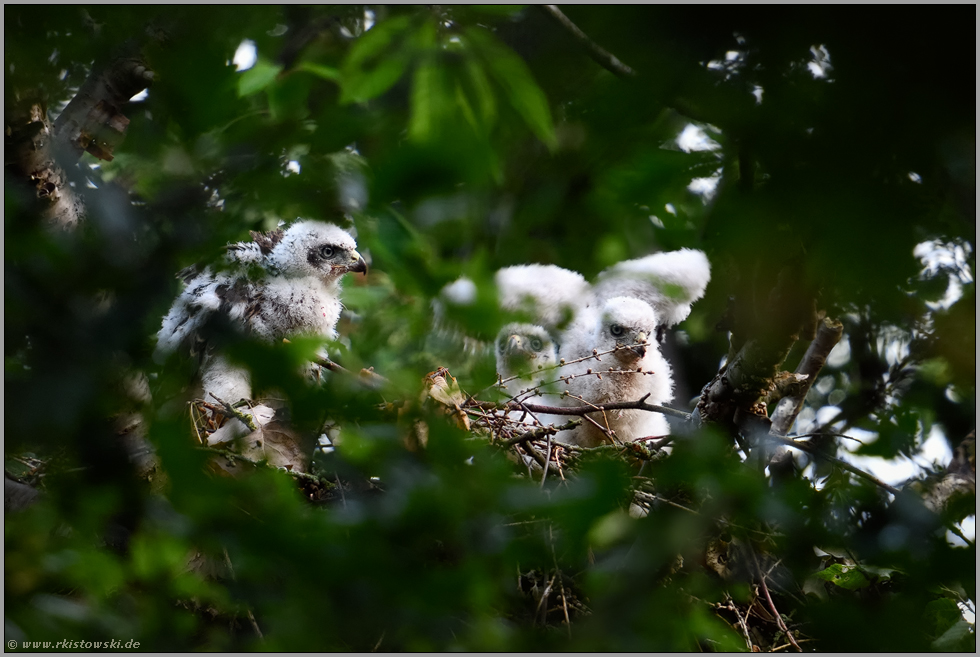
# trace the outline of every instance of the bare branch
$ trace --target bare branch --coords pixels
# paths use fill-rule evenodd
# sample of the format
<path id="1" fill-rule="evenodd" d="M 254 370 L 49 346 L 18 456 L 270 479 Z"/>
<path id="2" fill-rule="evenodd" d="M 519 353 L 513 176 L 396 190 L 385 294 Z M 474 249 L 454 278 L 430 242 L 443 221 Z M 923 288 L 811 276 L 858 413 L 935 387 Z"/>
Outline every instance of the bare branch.
<path id="1" fill-rule="evenodd" d="M 746 335 L 744 344 L 739 337 L 739 323 L 734 328 L 729 360 L 713 380 L 703 388 L 696 412 L 699 423 L 709 422 L 718 424 L 729 430 L 737 439 L 738 427 L 749 415 L 768 420 L 764 400 L 772 389 L 781 365 L 798 339 L 801 328 L 813 317 L 813 303 L 807 292 L 799 292 L 795 266 L 788 266 L 781 271 L 769 297 L 765 323 L 755 323 L 744 330 L 751 330 L 751 336 Z"/>
<path id="2" fill-rule="evenodd" d="M 883 482 L 872 475 L 840 459 L 820 451 L 814 449 L 808 445 L 791 439 L 778 436 L 770 435 L 767 440 L 774 442 L 790 447 L 796 448 L 809 454 L 826 460 L 874 484 L 895 495 L 900 495 L 899 489 Z"/>
<path id="3" fill-rule="evenodd" d="M 839 341 L 843 332 L 843 326 L 840 321 L 824 318 L 819 325 L 817 334 L 810 344 L 799 365 L 796 370 L 796 374 L 808 376 L 802 388 L 795 396 L 785 398 L 789 401 L 781 403 L 772 416 L 772 425 L 770 432 L 774 435 L 784 436 L 788 433 L 802 408 L 806 395 L 826 361 L 829 354 Z"/>
<path id="4" fill-rule="evenodd" d="M 581 46 L 585 48 L 594 61 L 619 77 L 632 77 L 636 75 L 635 71 L 593 41 L 577 26 L 555 5 L 544 5 L 540 8 L 575 38 Z"/>
<path id="5" fill-rule="evenodd" d="M 361 383 L 366 386 L 373 389 L 378 389 L 389 383 L 387 378 L 374 372 L 373 368 L 369 369 L 363 369 L 357 374 L 354 373 L 326 357 L 318 357 L 314 359 L 314 363 L 331 371 L 340 373 L 355 378 Z"/>
<path id="6" fill-rule="evenodd" d="M 217 410 L 227 417 L 237 419 L 247 426 L 253 432 L 258 429 L 253 417 L 236 409 L 232 405 L 211 393 L 208 394 L 221 404 L 221 408 Z"/>
<path id="7" fill-rule="evenodd" d="M 691 415 L 685 412 L 665 406 L 650 404 L 639 400 L 632 402 L 618 402 L 592 406 L 562 407 L 523 403 L 519 405 L 510 403 L 505 406 L 505 410 L 517 410 L 524 408 L 537 413 L 561 415 L 585 416 L 592 413 L 619 410 L 641 410 L 660 413 L 680 418 L 686 421 L 691 420 Z"/>
<path id="8" fill-rule="evenodd" d="M 802 652 L 802 650 L 789 630 L 775 606 L 772 599 L 766 583 L 766 576 L 762 573 L 755 555 L 753 548 L 749 545 L 749 550 L 753 565 L 758 577 L 759 582 L 769 608 L 773 615 L 776 623 L 780 630 L 784 632 L 788 640 L 793 646 L 797 652 Z"/>
<path id="9" fill-rule="evenodd" d="M 124 133 L 129 121 L 119 110 L 132 96 L 147 88 L 154 76 L 140 55 L 136 43 L 128 43 L 124 53 L 111 61 L 107 66 L 94 68 L 76 94 L 55 121 L 53 131 L 55 138 L 59 141 L 72 146 L 77 158 L 85 151 L 102 160 L 112 160 L 113 143 Z"/>
<path id="10" fill-rule="evenodd" d="M 540 440 L 564 430 L 574 429 L 581 422 L 573 420 L 563 425 L 557 426 L 548 425 L 539 427 L 521 434 L 515 437 L 505 440 L 501 444 L 507 447 L 532 440 Z"/>

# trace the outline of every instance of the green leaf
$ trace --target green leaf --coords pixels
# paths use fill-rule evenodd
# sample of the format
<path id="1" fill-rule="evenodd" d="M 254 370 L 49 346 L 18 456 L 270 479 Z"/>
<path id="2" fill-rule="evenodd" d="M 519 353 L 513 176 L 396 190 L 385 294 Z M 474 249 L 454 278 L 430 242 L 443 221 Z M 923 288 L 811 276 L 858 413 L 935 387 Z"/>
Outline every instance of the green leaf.
<path id="1" fill-rule="evenodd" d="M 931 644 L 936 651 L 972 653 L 976 653 L 976 639 L 974 631 L 971 630 L 972 626 L 962 617 Z"/>
<path id="2" fill-rule="evenodd" d="M 393 86 L 404 73 L 410 59 L 411 53 L 404 50 L 405 41 L 404 34 L 411 24 L 409 17 L 398 17 L 384 21 L 365 33 L 355 42 L 343 66 L 342 79 L 343 90 L 340 101 L 341 105 L 356 102 L 362 102 L 378 96 Z"/>
<path id="3" fill-rule="evenodd" d="M 458 82 L 455 86 L 455 98 L 465 119 L 477 133 L 481 132 L 481 126 L 476 117 L 472 107 L 467 99 L 465 92 Z"/>
<path id="4" fill-rule="evenodd" d="M 589 532 L 589 541 L 601 549 L 605 549 L 629 536 L 635 529 L 635 524 L 628 514 L 619 509 L 604 516 L 595 522 Z"/>
<path id="5" fill-rule="evenodd" d="M 396 56 L 384 60 L 369 74 L 346 77 L 343 86 L 343 92 L 340 100 L 341 104 L 348 104 L 354 102 L 363 102 L 380 95 L 386 91 L 398 81 L 404 73 L 407 67 L 406 59 Z"/>
<path id="6" fill-rule="evenodd" d="M 418 66 L 414 75 L 411 100 L 412 112 L 409 127 L 409 137 L 419 141 L 426 141 L 439 132 L 444 120 L 451 118 L 453 106 L 456 99 L 448 80 L 447 72 L 435 58 L 429 58 Z"/>
<path id="7" fill-rule="evenodd" d="M 816 573 L 816 577 L 822 579 L 842 588 L 849 590 L 856 590 L 864 587 L 868 585 L 869 581 L 859 569 L 855 566 L 847 566 L 843 564 L 833 564 L 824 570 Z"/>
<path id="8" fill-rule="evenodd" d="M 312 73 L 324 79 L 339 82 L 342 80 L 341 72 L 336 68 L 312 63 L 304 61 L 299 63 L 295 68 L 300 71 L 304 71 Z"/>
<path id="9" fill-rule="evenodd" d="M 274 64 L 260 57 L 253 67 L 242 73 L 238 81 L 238 93 L 239 97 L 244 97 L 255 93 L 265 88 L 274 81 L 282 70 L 282 66 Z"/>
<path id="10" fill-rule="evenodd" d="M 489 130 L 492 126 L 496 118 L 496 100 L 489 80 L 482 66 L 476 61 L 469 58 L 466 62 L 467 81 L 476 99 L 476 105 L 479 110 L 480 118 Z"/>
<path id="11" fill-rule="evenodd" d="M 932 601 L 927 604 L 923 615 L 923 620 L 926 630 L 930 636 L 939 637 L 953 627 L 958 621 L 962 620 L 962 613 L 954 600 L 944 597 Z"/>
<path id="12" fill-rule="evenodd" d="M 271 117 L 276 121 L 293 120 L 300 121 L 309 114 L 307 99 L 313 80 L 307 76 L 285 75 L 272 84 L 266 89 Z"/>
<path id="13" fill-rule="evenodd" d="M 481 29 L 469 28 L 465 32 L 471 42 L 478 48 L 492 75 L 504 90 L 511 105 L 521 116 L 535 135 L 540 139 L 553 151 L 558 145 L 548 103 L 544 93 L 534 79 L 525 62 L 514 52 Z"/>

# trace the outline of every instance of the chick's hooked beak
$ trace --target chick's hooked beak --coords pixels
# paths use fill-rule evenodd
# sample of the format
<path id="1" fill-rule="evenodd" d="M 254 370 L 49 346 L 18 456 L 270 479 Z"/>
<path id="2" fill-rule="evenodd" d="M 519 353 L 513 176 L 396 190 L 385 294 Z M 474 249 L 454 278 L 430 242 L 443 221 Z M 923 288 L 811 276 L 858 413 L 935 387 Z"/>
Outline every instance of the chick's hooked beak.
<path id="1" fill-rule="evenodd" d="M 348 266 L 347 271 L 361 273 L 366 275 L 368 271 L 367 263 L 364 259 L 358 252 L 354 251 L 351 257 L 351 262 Z"/>
<path id="2" fill-rule="evenodd" d="M 629 349 L 636 354 L 639 358 L 643 358 L 646 353 L 647 334 L 641 331 L 637 334 L 636 339 L 637 344 Z"/>
<path id="3" fill-rule="evenodd" d="M 509 336 L 507 346 L 507 351 L 511 354 L 525 351 L 523 340 L 519 335 L 513 334 Z"/>

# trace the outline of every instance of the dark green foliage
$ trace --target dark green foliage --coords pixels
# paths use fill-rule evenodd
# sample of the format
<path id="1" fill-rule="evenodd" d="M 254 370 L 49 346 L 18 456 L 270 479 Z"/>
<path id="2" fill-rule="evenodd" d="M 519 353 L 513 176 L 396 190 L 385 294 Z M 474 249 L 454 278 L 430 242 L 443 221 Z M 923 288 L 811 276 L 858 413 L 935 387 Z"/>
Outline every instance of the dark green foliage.
<path id="1" fill-rule="evenodd" d="M 975 512 L 975 496 L 955 499 L 937 515 L 922 502 L 947 464 L 895 496 L 825 460 L 801 458 L 783 478 L 740 456 L 725 428 L 679 429 L 670 456 L 643 464 L 609 449 L 575 457 L 564 470 L 553 461 L 544 484 L 478 430 L 468 432 L 431 399 L 419 402 L 426 374 L 447 366 L 465 393 L 492 400 L 493 357 L 434 330 L 432 298 L 463 274 L 478 284 L 476 304 L 448 310 L 444 325 L 488 343 L 504 322 L 490 284 L 498 267 L 549 262 L 592 276 L 618 260 L 684 247 L 704 249 L 712 263 L 712 284 L 664 349 L 674 368 L 680 409 L 713 378 L 729 348 L 730 296 L 753 336 L 775 325 L 769 295 L 781 272 L 792 272 L 789 289 L 843 323 L 850 357 L 832 358 L 809 393 L 802 418 L 822 433 L 812 447 L 838 458 L 856 445 L 834 435 L 853 429 L 866 438 L 857 455 L 916 459 L 934 428 L 955 448 L 975 426 L 975 12 L 966 8 L 728 7 L 572 6 L 567 17 L 638 73 L 622 78 L 596 64 L 574 38 L 537 7 L 424 6 L 244 7 L 14 6 L 5 8 L 5 118 L 11 129 L 28 125 L 34 103 L 51 119 L 90 74 L 129 48 L 137 48 L 155 77 L 146 100 L 119 108 L 130 122 L 111 163 L 86 155 L 65 167 L 87 210 L 85 223 L 71 234 L 45 229 L 33 182 L 16 170 L 10 129 L 5 177 L 5 465 L 7 474 L 44 492 L 37 505 L 5 517 L 5 640 L 134 639 L 150 650 L 415 651 L 676 651 L 749 649 L 737 616 L 753 608 L 751 643 L 768 650 L 788 643 L 758 588 L 762 571 L 781 616 L 807 648 L 835 651 L 975 650 L 975 630 L 957 604 L 976 600 L 975 544 L 950 546 L 946 531 Z M 293 427 L 314 432 L 328 419 L 342 428 L 336 452 L 318 455 L 306 479 L 259 465 L 231 478 L 194 442 L 187 405 L 195 365 L 180 356 L 153 362 L 154 334 L 180 287 L 173 274 L 190 264 L 218 263 L 222 246 L 298 216 L 356 227 L 358 248 L 371 259 L 369 277 L 347 276 L 334 359 L 353 372 L 372 367 L 391 382 L 381 393 L 335 373 L 314 389 L 297 372 L 316 347 L 308 341 L 268 346 L 230 336 L 229 355 L 251 368 L 256 386 L 282 390 Z M 118 435 L 118 417 L 138 409 L 160 464 L 149 479 L 135 474 Z M 912 250 L 928 240 L 961 256 L 929 269 Z M 650 515 L 635 520 L 627 512 L 639 481 L 657 491 Z M 149 373 L 152 402 L 136 402 L 121 382 L 134 371 Z M 246 38 L 256 45 L 256 65 L 241 72 L 230 61 Z M 697 127 L 712 146 L 682 149 L 678 136 Z M 807 347 L 803 338 L 781 367 L 793 370 Z M 698 194 L 691 181 L 714 177 L 716 190 Z M 962 296 L 937 310 L 951 284 Z"/>

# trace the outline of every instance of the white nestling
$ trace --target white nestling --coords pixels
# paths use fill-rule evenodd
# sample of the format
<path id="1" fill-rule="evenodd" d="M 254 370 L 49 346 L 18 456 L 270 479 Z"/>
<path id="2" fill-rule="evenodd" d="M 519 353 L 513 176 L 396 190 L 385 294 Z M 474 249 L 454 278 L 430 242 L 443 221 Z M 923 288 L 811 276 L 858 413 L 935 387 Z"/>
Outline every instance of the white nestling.
<path id="1" fill-rule="evenodd" d="M 660 352 L 654 336 L 660 322 L 652 307 L 640 298 L 614 297 L 602 305 L 584 309 L 566 333 L 562 351 L 569 364 L 562 368 L 562 375 L 568 375 L 568 395 L 563 404 L 575 406 L 636 401 L 644 398 L 647 404 L 664 404 L 672 398 L 673 382 L 671 368 Z M 652 435 L 661 436 L 670 432 L 663 414 L 635 409 L 593 412 L 575 429 L 561 432 L 557 437 L 559 441 L 591 448 L 609 441 L 608 433 L 624 442 Z"/>
<path id="2" fill-rule="evenodd" d="M 159 361 L 179 348 L 187 348 L 201 359 L 200 371 L 204 398 L 209 400 L 209 393 L 231 403 L 252 396 L 249 371 L 231 364 L 216 348 L 211 337 L 215 323 L 227 323 L 242 335 L 269 342 L 301 336 L 310 336 L 331 340 L 336 338 L 336 325 L 342 309 L 340 279 L 347 272 L 367 273 L 367 266 L 350 234 L 333 224 L 316 221 L 297 221 L 285 228 L 265 234 L 252 233 L 253 242 L 228 245 L 224 268 L 215 271 L 211 268 L 186 270 L 180 274 L 186 285 L 168 313 L 158 334 L 155 358 Z"/>
<path id="3" fill-rule="evenodd" d="M 501 389 L 508 397 L 517 401 L 552 406 L 560 405 L 556 382 L 557 376 L 558 346 L 545 328 L 533 324 L 511 323 L 501 329 L 495 342 L 496 368 L 502 382 Z M 508 418 L 531 425 L 536 420 L 543 424 L 561 423 L 562 417 L 539 413 L 530 414 L 522 410 L 508 412 Z"/>
<path id="4" fill-rule="evenodd" d="M 553 265 L 520 265 L 501 268 L 494 277 L 499 309 L 518 316 L 521 323 L 505 325 L 497 335 L 494 349 L 498 374 L 504 381 L 503 392 L 534 404 L 574 406 L 644 400 L 651 404 L 666 404 L 672 399 L 672 369 L 659 350 L 666 329 L 686 319 L 693 303 L 702 297 L 710 280 L 710 264 L 703 251 L 681 249 L 617 263 L 600 273 L 591 286 L 579 273 Z M 631 409 L 592 413 L 578 428 L 558 433 L 557 440 L 592 447 L 609 441 L 610 433 L 622 442 L 670 433 L 663 414 Z M 464 277 L 443 290 L 439 303 L 466 305 L 474 303 L 479 295 L 475 284 Z M 532 340 L 555 349 L 534 350 Z M 564 423 L 565 418 L 548 415 L 547 422 Z M 540 385 L 558 379 L 559 385 Z M 537 391 L 520 394 L 538 385 Z M 560 366 L 541 371 L 557 362 Z M 560 393 L 566 390 L 571 394 L 563 398 Z"/>
<path id="5" fill-rule="evenodd" d="M 693 303 L 702 297 L 710 279 L 710 264 L 705 254 L 697 250 L 684 248 L 675 251 L 658 253 L 641 258 L 619 262 L 600 273 L 593 290 L 597 299 L 607 299 L 620 296 L 637 298 L 647 302 L 657 314 L 660 328 L 676 325 L 688 317 Z"/>
<path id="6" fill-rule="evenodd" d="M 552 265 L 531 264 L 506 267 L 497 271 L 495 279 L 500 307 L 504 310 L 523 314 L 535 323 L 549 331 L 563 330 L 570 325 L 582 304 L 591 297 L 590 286 L 580 273 Z"/>
<path id="7" fill-rule="evenodd" d="M 665 330 L 687 318 L 694 302 L 702 297 L 710 279 L 710 263 L 703 252 L 691 249 L 681 249 L 617 263 L 600 273 L 591 291 L 592 297 L 577 314 L 576 320 L 561 336 L 560 358 L 571 364 L 562 369 L 572 374 L 565 404 L 632 402 L 645 398 L 647 404 L 663 405 L 671 401 L 673 392 L 672 369 L 659 350 Z M 633 409 L 589 414 L 594 423 L 586 421 L 574 430 L 560 433 L 557 439 L 583 446 L 594 446 L 610 441 L 609 433 L 622 442 L 669 434 L 669 427 L 663 414 Z M 593 352 L 600 353 L 616 350 L 599 360 L 590 357 Z"/>

